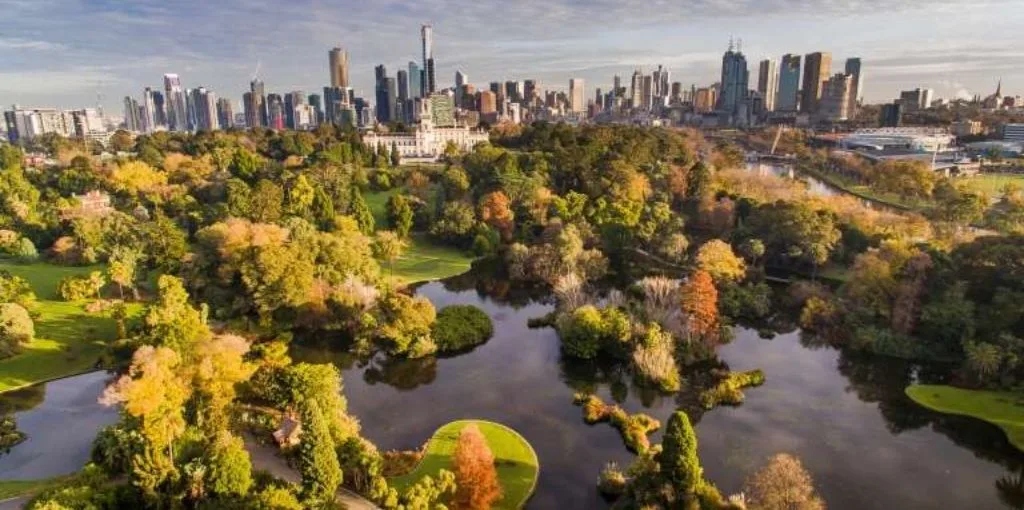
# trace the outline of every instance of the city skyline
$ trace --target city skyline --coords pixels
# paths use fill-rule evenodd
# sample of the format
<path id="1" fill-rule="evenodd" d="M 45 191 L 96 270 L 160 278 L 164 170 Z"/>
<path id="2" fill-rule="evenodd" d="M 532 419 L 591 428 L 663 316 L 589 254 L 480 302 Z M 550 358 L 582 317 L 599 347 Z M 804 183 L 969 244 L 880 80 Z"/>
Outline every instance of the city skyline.
<path id="1" fill-rule="evenodd" d="M 314 17 L 295 20 L 277 15 L 265 16 L 276 3 L 233 0 L 213 5 L 196 2 L 188 12 L 197 20 L 185 22 L 179 13 L 150 2 L 111 6 L 87 0 L 64 6 L 69 20 L 96 21 L 111 30 L 50 30 L 42 40 L 30 23 L 47 21 L 46 0 L 12 3 L 13 25 L 0 40 L 0 99 L 4 104 L 78 106 L 94 106 L 99 91 L 107 110 L 113 111 L 123 95 L 137 96 L 144 87 L 159 87 L 159 76 L 176 72 L 186 88 L 204 86 L 237 105 L 257 66 L 268 90 L 319 90 L 330 78 L 324 65 L 327 50 L 340 45 L 348 51 L 351 82 L 358 95 L 372 98 L 374 87 L 373 66 L 383 63 L 394 70 L 422 58 L 421 24 L 432 23 L 438 89 L 451 86 L 457 68 L 472 76 L 477 86 L 493 81 L 536 79 L 549 88 L 568 90 L 569 78 L 580 78 L 592 87 L 609 89 L 613 74 L 628 76 L 637 66 L 649 71 L 661 62 L 685 85 L 706 86 L 718 80 L 722 51 L 730 35 L 743 40 L 743 52 L 752 64 L 766 58 L 779 60 L 784 53 L 832 52 L 834 73 L 848 57 L 862 57 L 867 68 L 866 102 L 888 102 L 903 89 L 929 86 L 938 96 L 950 98 L 989 93 L 1001 77 L 1006 90 L 1017 90 L 1024 79 L 1024 71 L 1016 67 L 1024 51 L 994 39 L 942 37 L 943 28 L 957 26 L 958 33 L 971 34 L 970 26 L 983 27 L 985 34 L 1014 33 L 997 29 L 1022 15 L 1011 12 L 990 21 L 987 10 L 1003 1 L 974 3 L 952 18 L 955 2 L 932 2 L 926 11 L 884 0 L 860 2 L 889 9 L 882 17 L 873 9 L 852 10 L 813 6 L 813 2 L 782 1 L 763 6 L 744 0 L 725 2 L 698 1 L 690 8 L 692 20 L 666 11 L 663 23 L 646 14 L 626 15 L 617 7 L 608 7 L 621 16 L 614 25 L 605 13 L 583 28 L 554 22 L 585 6 L 568 0 L 523 4 L 523 23 L 481 25 L 483 5 L 445 15 L 446 0 L 437 0 L 399 8 L 340 2 L 307 5 Z M 868 30 L 852 34 L 844 27 L 882 20 L 894 27 L 881 36 Z M 247 19 L 258 13 L 269 19 L 249 25 L 223 22 L 224 15 Z M 782 31 L 762 26 L 780 23 L 807 30 Z M 739 18 L 734 11 L 745 9 L 762 17 Z M 667 4 L 653 3 L 643 10 L 671 10 Z M 205 32 L 202 28 L 218 19 L 220 31 Z M 270 22 L 281 30 L 264 27 Z M 544 15 L 526 16 L 538 10 Z"/>

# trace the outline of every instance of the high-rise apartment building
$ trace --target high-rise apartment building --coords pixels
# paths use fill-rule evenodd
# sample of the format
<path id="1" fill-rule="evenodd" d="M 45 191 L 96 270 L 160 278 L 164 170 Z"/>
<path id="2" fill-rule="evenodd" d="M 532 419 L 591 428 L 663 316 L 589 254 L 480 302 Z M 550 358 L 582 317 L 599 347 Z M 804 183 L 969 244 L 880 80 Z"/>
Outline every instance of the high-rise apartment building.
<path id="1" fill-rule="evenodd" d="M 125 96 L 123 101 L 124 121 L 125 129 L 132 132 L 140 132 L 144 131 L 140 128 L 141 122 L 139 114 L 139 106 L 136 100 L 129 96 Z"/>
<path id="2" fill-rule="evenodd" d="M 845 73 L 852 77 L 851 91 L 848 109 L 848 113 L 850 117 L 854 116 L 863 98 L 863 76 L 860 58 L 848 58 L 845 63 Z"/>
<path id="3" fill-rule="evenodd" d="M 776 63 L 773 59 L 764 59 L 759 64 L 758 86 L 757 90 L 762 95 L 763 107 L 765 111 L 775 111 L 776 97 L 778 86 L 778 75 Z"/>
<path id="4" fill-rule="evenodd" d="M 422 96 L 428 96 L 436 91 L 435 69 L 433 51 L 433 40 L 432 25 L 428 24 L 424 24 L 421 28 L 421 32 L 422 54 L 424 70 L 424 76 L 422 88 Z"/>
<path id="5" fill-rule="evenodd" d="M 376 114 L 377 121 L 381 123 L 387 123 L 397 121 L 397 85 L 395 79 L 387 76 L 386 66 L 382 65 L 378 65 L 375 69 L 376 87 L 375 86 Z"/>
<path id="6" fill-rule="evenodd" d="M 706 113 L 713 111 L 717 103 L 716 90 L 710 87 L 696 89 L 694 93 L 694 107 L 697 112 Z"/>
<path id="7" fill-rule="evenodd" d="M 167 125 L 169 130 L 182 132 L 187 130 L 186 100 L 184 91 L 181 85 L 180 79 L 177 74 L 164 74 L 165 101 L 165 105 L 167 116 Z"/>
<path id="8" fill-rule="evenodd" d="M 246 93 L 244 97 L 244 109 L 247 127 L 263 127 L 268 126 L 268 111 L 264 83 L 257 79 L 250 81 L 250 92 Z"/>
<path id="9" fill-rule="evenodd" d="M 581 113 L 586 111 L 585 92 L 585 80 L 578 78 L 570 79 L 570 109 L 572 112 Z"/>
<path id="10" fill-rule="evenodd" d="M 468 76 L 460 70 L 457 70 L 455 74 L 455 85 L 454 89 L 455 95 L 455 103 L 457 107 L 461 107 L 463 104 L 466 91 L 465 90 L 466 85 L 468 85 Z"/>
<path id="11" fill-rule="evenodd" d="M 734 49 L 731 42 L 729 48 L 722 57 L 721 83 L 721 92 L 718 98 L 716 109 L 723 114 L 729 116 L 733 122 L 745 121 L 740 117 L 745 117 L 747 113 L 746 106 L 746 99 L 749 88 L 749 74 L 746 60 L 742 52 Z"/>
<path id="12" fill-rule="evenodd" d="M 495 114 L 497 110 L 496 103 L 496 94 L 489 90 L 480 91 L 478 109 L 481 115 L 481 117 L 486 119 L 486 116 Z"/>
<path id="13" fill-rule="evenodd" d="M 266 96 L 267 122 L 267 127 L 277 130 L 281 130 L 285 128 L 285 111 L 283 98 L 278 94 L 271 93 Z"/>
<path id="14" fill-rule="evenodd" d="M 837 73 L 824 82 L 822 94 L 822 98 L 820 102 L 819 115 L 823 118 L 832 121 L 840 121 L 847 120 L 849 116 L 850 97 L 852 93 L 852 87 L 853 79 L 851 75 L 843 73 Z"/>
<path id="15" fill-rule="evenodd" d="M 234 127 L 234 108 L 230 100 L 226 98 L 218 98 L 216 105 L 216 109 L 218 122 L 220 129 L 229 129 Z"/>
<path id="16" fill-rule="evenodd" d="M 799 95 L 801 75 L 801 55 L 784 54 L 780 63 L 777 94 L 775 98 L 775 110 L 779 111 L 794 112 L 798 110 L 799 106 Z"/>
<path id="17" fill-rule="evenodd" d="M 349 87 L 349 56 L 347 51 L 340 47 L 335 47 L 329 51 L 330 81 L 332 87 L 346 88 Z"/>
<path id="18" fill-rule="evenodd" d="M 299 125 L 295 118 L 296 112 L 301 107 L 305 105 L 305 94 L 301 91 L 294 91 L 285 95 L 284 100 L 285 126 L 290 129 L 298 129 Z"/>
<path id="19" fill-rule="evenodd" d="M 832 57 L 830 52 L 814 52 L 806 55 L 804 63 L 803 84 L 801 99 L 801 110 L 808 113 L 817 113 L 822 93 L 822 87 L 825 80 L 827 80 L 831 72 L 831 67 Z"/>
<path id="20" fill-rule="evenodd" d="M 925 88 L 917 88 L 913 90 L 901 91 L 899 102 L 901 103 L 903 112 L 911 112 L 923 109 L 927 109 L 930 106 L 932 97 L 932 90 Z"/>
<path id="21" fill-rule="evenodd" d="M 532 106 L 540 97 L 540 92 L 537 81 L 533 79 L 528 79 L 524 81 L 524 98 L 527 103 Z"/>

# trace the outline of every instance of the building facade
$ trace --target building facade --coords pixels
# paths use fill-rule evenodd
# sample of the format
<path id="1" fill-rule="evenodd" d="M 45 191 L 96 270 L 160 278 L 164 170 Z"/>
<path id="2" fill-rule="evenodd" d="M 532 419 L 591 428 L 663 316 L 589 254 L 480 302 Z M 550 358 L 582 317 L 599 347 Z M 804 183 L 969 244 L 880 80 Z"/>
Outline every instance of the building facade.
<path id="1" fill-rule="evenodd" d="M 453 143 L 462 151 L 470 151 L 476 144 L 489 141 L 489 134 L 485 131 L 461 127 L 440 128 L 432 126 L 430 122 L 424 122 L 412 133 L 395 133 L 383 134 L 371 132 L 363 136 L 363 142 L 370 147 L 377 148 L 382 146 L 389 150 L 394 146 L 402 158 L 431 159 L 436 160 L 442 156 L 445 148 L 449 142 Z"/>
<path id="2" fill-rule="evenodd" d="M 776 63 L 773 59 L 765 59 L 760 62 L 759 67 L 758 84 L 757 91 L 761 94 L 763 107 L 764 111 L 775 111 L 776 97 L 778 86 L 778 75 Z"/>
<path id="3" fill-rule="evenodd" d="M 799 108 L 799 91 L 801 75 L 801 55 L 786 54 L 782 58 L 779 71 L 778 88 L 777 94 L 775 100 L 775 110 L 787 112 L 796 112 Z"/>
<path id="4" fill-rule="evenodd" d="M 831 73 L 831 67 L 832 57 L 830 52 L 815 52 L 805 56 L 804 62 L 803 85 L 803 89 L 801 97 L 801 111 L 812 114 L 817 113 L 823 89 L 823 85 Z"/>

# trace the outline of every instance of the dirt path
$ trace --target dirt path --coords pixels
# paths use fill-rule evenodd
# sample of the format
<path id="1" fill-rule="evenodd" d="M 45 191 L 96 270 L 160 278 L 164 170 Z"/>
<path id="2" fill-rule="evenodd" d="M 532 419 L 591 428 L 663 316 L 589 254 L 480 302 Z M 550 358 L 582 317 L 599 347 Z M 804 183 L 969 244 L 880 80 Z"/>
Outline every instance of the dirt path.
<path id="1" fill-rule="evenodd" d="M 245 435 L 245 448 L 249 452 L 252 464 L 254 468 L 263 470 L 280 479 L 292 483 L 301 483 L 301 478 L 298 472 L 287 464 L 285 460 L 277 454 L 277 450 L 274 446 L 258 444 L 251 436 Z M 343 488 L 338 489 L 338 500 L 351 510 L 381 510 L 376 505 L 355 493 Z"/>

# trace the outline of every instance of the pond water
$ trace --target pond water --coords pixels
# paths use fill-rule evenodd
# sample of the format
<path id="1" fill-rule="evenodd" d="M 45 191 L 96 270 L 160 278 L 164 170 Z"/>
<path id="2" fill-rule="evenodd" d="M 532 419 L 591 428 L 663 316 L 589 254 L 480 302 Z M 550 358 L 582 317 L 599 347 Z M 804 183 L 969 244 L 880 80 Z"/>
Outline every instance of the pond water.
<path id="1" fill-rule="evenodd" d="M 0 455 L 0 480 L 30 480 L 48 478 L 77 471 L 89 461 L 93 439 L 102 427 L 117 422 L 119 415 L 117 409 L 101 406 L 97 400 L 110 376 L 102 371 L 57 380 L 0 395 L 0 413 L 13 413 L 19 430 L 27 434 L 28 438 L 11 449 L 9 453 Z"/>
<path id="2" fill-rule="evenodd" d="M 740 491 L 744 478 L 776 452 L 791 452 L 801 457 L 831 509 L 1024 508 L 1024 483 L 1018 474 L 1024 459 L 993 426 L 974 420 L 937 414 L 914 405 L 903 395 L 904 386 L 919 377 L 930 378 L 926 370 L 898 360 L 854 357 L 831 348 L 805 345 L 797 332 L 765 340 L 753 331 L 736 327 L 735 340 L 720 349 L 720 358 L 735 370 L 762 368 L 768 380 L 764 386 L 746 391 L 746 403 L 736 408 L 720 408 L 694 417 L 706 476 L 726 494 Z M 381 356 L 363 363 L 324 347 L 298 347 L 292 355 L 310 362 L 335 362 L 343 371 L 350 412 L 361 420 L 364 434 L 382 449 L 416 449 L 442 424 L 462 417 L 495 420 L 517 429 L 535 448 L 541 464 L 539 483 L 527 508 L 606 508 L 594 487 L 599 471 L 608 460 L 626 467 L 634 456 L 626 450 L 617 431 L 607 424 L 585 425 L 580 408 L 571 404 L 575 390 L 593 390 L 607 401 L 615 400 L 630 412 L 643 411 L 664 422 L 688 394 L 664 396 L 636 387 L 627 371 L 621 366 L 563 360 L 553 329 L 528 329 L 527 320 L 551 311 L 551 305 L 514 292 L 503 282 L 465 275 L 445 283 L 433 282 L 417 289 L 439 308 L 452 304 L 472 304 L 483 308 L 494 320 L 495 335 L 488 343 L 459 356 L 415 361 L 388 361 Z M 660 443 L 660 431 L 651 438 Z"/>

